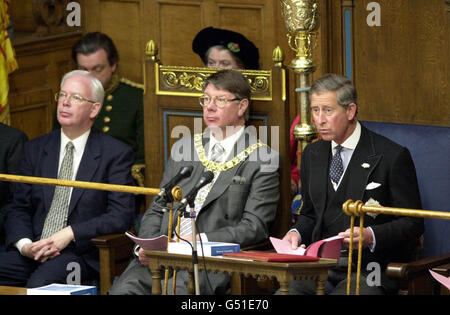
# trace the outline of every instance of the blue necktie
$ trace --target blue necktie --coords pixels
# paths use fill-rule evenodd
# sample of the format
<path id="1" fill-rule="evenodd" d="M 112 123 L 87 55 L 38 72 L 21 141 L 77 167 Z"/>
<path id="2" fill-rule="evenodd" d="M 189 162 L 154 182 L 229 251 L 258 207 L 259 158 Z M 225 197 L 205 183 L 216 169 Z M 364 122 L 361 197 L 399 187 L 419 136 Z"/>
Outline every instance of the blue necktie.
<path id="1" fill-rule="evenodd" d="M 331 161 L 329 175 L 331 180 L 336 184 L 338 184 L 340 179 L 342 176 L 344 170 L 341 156 L 341 152 L 343 148 L 341 145 L 336 146 L 336 151 Z"/>

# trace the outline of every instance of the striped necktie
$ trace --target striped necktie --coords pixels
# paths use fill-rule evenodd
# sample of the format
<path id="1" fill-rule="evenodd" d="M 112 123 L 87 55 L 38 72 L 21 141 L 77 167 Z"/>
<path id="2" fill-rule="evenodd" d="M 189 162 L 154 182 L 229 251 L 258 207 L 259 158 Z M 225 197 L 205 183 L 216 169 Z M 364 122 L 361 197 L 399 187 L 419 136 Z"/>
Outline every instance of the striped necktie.
<path id="1" fill-rule="evenodd" d="M 62 229 L 67 225 L 67 219 L 70 199 L 69 199 L 71 187 L 61 186 L 56 186 L 52 202 L 44 223 L 41 239 L 47 238 Z M 73 173 L 73 152 L 74 146 L 72 142 L 68 142 L 65 149 L 65 155 L 62 162 L 58 176 L 58 179 L 71 180 Z"/>

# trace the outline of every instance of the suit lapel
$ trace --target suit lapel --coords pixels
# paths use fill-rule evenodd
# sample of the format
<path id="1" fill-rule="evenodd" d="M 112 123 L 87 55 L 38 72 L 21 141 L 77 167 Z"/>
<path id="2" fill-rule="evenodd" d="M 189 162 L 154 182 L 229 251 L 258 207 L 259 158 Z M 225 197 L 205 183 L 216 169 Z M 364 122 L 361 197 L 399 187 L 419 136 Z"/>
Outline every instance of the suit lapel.
<path id="1" fill-rule="evenodd" d="M 330 150 L 331 146 L 329 141 L 321 141 L 319 146 L 312 153 L 311 159 L 310 190 L 311 198 L 315 208 L 317 209 L 320 216 L 318 222 L 320 222 L 326 206 L 326 195 L 328 180 L 328 170 Z"/>
<path id="2" fill-rule="evenodd" d="M 76 178 L 77 181 L 83 181 L 90 182 L 97 171 L 98 165 L 100 160 L 101 150 L 99 144 L 98 138 L 99 134 L 92 128 L 88 139 L 86 145 L 77 173 Z M 69 209 L 69 215 L 75 207 L 78 201 L 86 189 L 77 188 L 73 188 Z"/>
<path id="3" fill-rule="evenodd" d="M 43 150 L 44 154 L 40 176 L 47 178 L 57 178 L 58 174 L 59 157 L 60 153 L 61 139 L 61 133 L 55 131 L 52 135 L 50 139 L 45 146 Z M 56 187 L 52 185 L 43 185 L 44 203 L 45 209 L 48 211 L 50 208 L 54 193 Z"/>
<path id="4" fill-rule="evenodd" d="M 346 177 L 342 180 L 348 180 L 348 187 L 347 191 L 348 199 L 358 200 L 362 200 L 370 175 L 378 164 L 382 156 L 375 152 L 375 150 L 370 132 L 363 126 L 361 126 L 361 136 L 357 146 L 353 154 L 344 176 Z M 347 179 L 348 175 L 351 177 Z"/>

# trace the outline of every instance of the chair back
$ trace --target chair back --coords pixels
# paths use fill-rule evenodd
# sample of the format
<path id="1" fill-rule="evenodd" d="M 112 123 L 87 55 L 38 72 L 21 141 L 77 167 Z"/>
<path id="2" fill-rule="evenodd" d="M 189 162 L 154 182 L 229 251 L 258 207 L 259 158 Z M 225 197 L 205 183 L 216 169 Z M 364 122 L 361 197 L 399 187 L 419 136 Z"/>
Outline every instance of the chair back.
<path id="1" fill-rule="evenodd" d="M 148 187 L 158 187 L 162 178 L 163 171 L 170 155 L 171 146 L 181 137 L 202 132 L 205 128 L 202 117 L 202 111 L 198 97 L 202 95 L 201 89 L 205 78 L 219 70 L 206 68 L 164 65 L 159 62 L 157 45 L 151 40 L 146 47 L 144 110 L 146 157 L 146 177 Z M 247 126 L 254 126 L 262 142 L 266 142 L 273 149 L 281 154 L 280 203 L 276 219 L 271 230 L 271 234 L 278 237 L 286 232 L 290 224 L 290 175 L 289 152 L 289 125 L 288 88 L 288 73 L 283 64 L 283 54 L 278 46 L 274 51 L 274 64 L 271 69 L 263 70 L 241 70 L 248 79 L 252 90 L 250 116 Z"/>

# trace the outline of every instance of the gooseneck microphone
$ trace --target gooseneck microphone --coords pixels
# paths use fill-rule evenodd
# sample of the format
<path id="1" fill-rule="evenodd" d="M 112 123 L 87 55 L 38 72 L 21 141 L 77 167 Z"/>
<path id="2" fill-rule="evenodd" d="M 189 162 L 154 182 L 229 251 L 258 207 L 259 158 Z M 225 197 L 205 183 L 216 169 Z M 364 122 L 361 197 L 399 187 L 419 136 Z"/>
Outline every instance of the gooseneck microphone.
<path id="1" fill-rule="evenodd" d="M 210 171 L 205 171 L 199 180 L 189 193 L 182 199 L 180 208 L 178 209 L 185 208 L 188 204 L 193 208 L 194 206 L 194 201 L 197 194 L 200 189 L 204 186 L 210 183 L 214 178 L 214 173 Z"/>
<path id="2" fill-rule="evenodd" d="M 171 191 L 176 184 L 181 180 L 190 176 L 193 170 L 193 166 L 189 165 L 182 168 L 180 170 L 167 184 L 163 186 L 158 194 L 159 197 L 165 197 L 169 202 L 173 201 L 173 197 L 172 196 Z"/>

